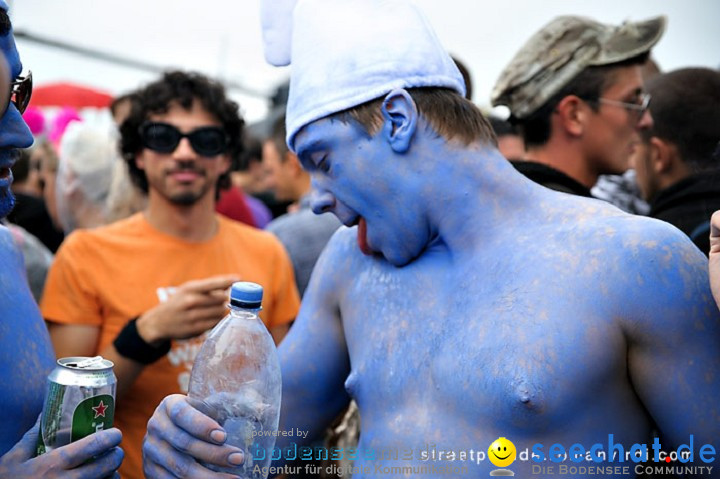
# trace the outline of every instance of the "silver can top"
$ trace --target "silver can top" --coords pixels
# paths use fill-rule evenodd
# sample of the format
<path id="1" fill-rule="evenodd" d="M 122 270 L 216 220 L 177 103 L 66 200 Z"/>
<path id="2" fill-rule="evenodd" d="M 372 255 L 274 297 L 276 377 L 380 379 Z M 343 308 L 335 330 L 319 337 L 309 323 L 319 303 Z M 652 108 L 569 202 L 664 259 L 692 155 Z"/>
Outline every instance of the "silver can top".
<path id="1" fill-rule="evenodd" d="M 74 370 L 96 371 L 101 370 L 110 369 L 114 367 L 114 363 L 100 356 L 93 357 L 69 357 L 58 359 L 57 364 L 62 367 Z"/>

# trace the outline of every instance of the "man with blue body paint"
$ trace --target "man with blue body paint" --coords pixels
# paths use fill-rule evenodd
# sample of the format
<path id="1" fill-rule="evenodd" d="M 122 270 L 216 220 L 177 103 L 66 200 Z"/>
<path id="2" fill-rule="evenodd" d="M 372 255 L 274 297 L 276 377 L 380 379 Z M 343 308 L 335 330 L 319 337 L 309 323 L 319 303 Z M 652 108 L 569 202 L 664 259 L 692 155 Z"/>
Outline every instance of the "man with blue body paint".
<path id="1" fill-rule="evenodd" d="M 423 18 L 409 3 L 384 1 L 300 0 L 294 12 L 291 87 L 287 114 L 288 144 L 313 176 L 315 212 L 332 211 L 347 227 L 336 232 L 316 266 L 295 325 L 279 349 L 283 378 L 281 429 L 309 431 L 308 440 L 318 437 L 351 397 L 357 401 L 362 421 L 358 451 L 376 451 L 374 460 L 359 453 L 356 477 L 434 477 L 437 466 L 468 467 L 468 477 L 486 477 L 494 467 L 489 461 L 469 462 L 468 451 L 485 451 L 499 436 L 511 440 L 519 452 L 538 444 L 586 445 L 607 444 L 609 434 L 628 451 L 634 444 L 652 444 L 652 430 L 657 429 L 664 450 L 674 450 L 693 436 L 694 444 L 718 447 L 720 376 L 720 319 L 707 282 L 707 261 L 685 236 L 665 223 L 626 214 L 603 202 L 555 192 L 525 179 L 498 152 L 491 131 L 479 111 L 462 97 L 462 79 Z M 227 466 L 239 449 L 225 444 L 225 432 L 216 422 L 192 408 L 183 395 L 166 397 L 150 421 L 144 448 L 147 477 L 221 477 L 200 466 L 196 460 Z M 532 461 L 517 460 L 508 467 L 519 477 L 530 477 Z M 437 461 L 421 455 L 430 448 L 446 453 Z M 625 457 L 605 460 L 604 465 L 627 464 Z"/>
<path id="2" fill-rule="evenodd" d="M 47 330 L 27 284 L 21 253 L 14 244 L 9 230 L 0 224 L 0 412 L 0 478 L 95 478 L 111 476 L 121 463 L 124 453 L 118 448 L 121 438 L 121 432 L 115 428 L 102 431 L 71 444 L 35 458 L 38 433 L 38 417 L 42 408 L 47 376 L 54 366 L 54 355 Z M 1 116 L 0 121 L 0 218 L 5 217 L 12 208 L 14 200 L 10 187 L 12 180 L 11 169 L 18 155 L 17 149 L 30 147 L 34 138 L 21 116 L 31 93 L 32 83 L 27 77 L 21 77 L 22 66 L 15 45 L 6 2 L 0 0 L 0 93 Z M 12 88 L 11 103 L 7 94 Z"/>

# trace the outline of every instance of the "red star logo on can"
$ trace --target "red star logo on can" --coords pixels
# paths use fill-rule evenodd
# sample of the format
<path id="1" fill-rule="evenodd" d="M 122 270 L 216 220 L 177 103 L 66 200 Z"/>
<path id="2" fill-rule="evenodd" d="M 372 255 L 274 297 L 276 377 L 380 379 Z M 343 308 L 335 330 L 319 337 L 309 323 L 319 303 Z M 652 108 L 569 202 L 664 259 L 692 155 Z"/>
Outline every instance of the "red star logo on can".
<path id="1" fill-rule="evenodd" d="M 99 416 L 105 417 L 105 412 L 108 407 L 106 404 L 105 406 L 103 402 L 102 399 L 98 405 L 99 406 L 92 407 L 92 408 L 95 413 L 94 419 L 95 418 L 101 417 Z"/>

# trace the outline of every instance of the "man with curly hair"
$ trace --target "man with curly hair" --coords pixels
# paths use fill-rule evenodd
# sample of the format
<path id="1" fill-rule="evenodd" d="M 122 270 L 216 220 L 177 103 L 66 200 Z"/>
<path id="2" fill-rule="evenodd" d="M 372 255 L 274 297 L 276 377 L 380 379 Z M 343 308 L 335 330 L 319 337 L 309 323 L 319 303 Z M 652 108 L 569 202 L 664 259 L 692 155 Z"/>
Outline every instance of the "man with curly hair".
<path id="1" fill-rule="evenodd" d="M 218 188 L 227 181 L 231 160 L 240 151 L 243 122 L 235 103 L 226 99 L 223 86 L 201 75 L 172 71 L 138 92 L 138 100 L 121 129 L 121 149 L 134 182 L 149 195 L 146 210 L 107 226 L 73 233 L 62 246 L 49 273 L 42 306 L 58 356 L 87 356 L 99 354 L 113 361 L 118 379 L 117 425 L 123 431 L 126 459 L 121 472 L 124 478 L 141 478 L 141 445 L 148 419 L 162 398 L 170 392 L 186 392 L 193 361 L 206 332 L 226 314 L 226 291 L 235 280 L 259 282 L 265 288 L 262 317 L 277 342 L 282 338 L 300 306 L 291 264 L 281 244 L 270 234 L 224 218 L 214 212 Z"/>

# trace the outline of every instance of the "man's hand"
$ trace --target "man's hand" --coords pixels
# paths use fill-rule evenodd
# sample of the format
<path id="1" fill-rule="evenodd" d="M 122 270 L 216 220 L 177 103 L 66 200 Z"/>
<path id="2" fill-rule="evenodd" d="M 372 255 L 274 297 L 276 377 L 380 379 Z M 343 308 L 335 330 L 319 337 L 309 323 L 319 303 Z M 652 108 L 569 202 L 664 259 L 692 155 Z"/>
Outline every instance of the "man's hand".
<path id="1" fill-rule="evenodd" d="M 40 420 L 38 421 L 9 452 L 0 458 L 0 478 L 20 479 L 25 478 L 60 479 L 64 478 L 81 479 L 94 479 L 110 477 L 120 478 L 116 471 L 120 466 L 124 457 L 123 451 L 118 447 L 122 438 L 121 432 L 116 428 L 100 431 L 82 439 L 34 458 L 36 450 Z"/>
<path id="2" fill-rule="evenodd" d="M 239 278 L 229 275 L 221 275 L 199 280 L 192 280 L 183 284 L 164 302 L 142 315 L 136 322 L 139 335 L 149 344 L 157 344 L 169 339 L 186 339 L 200 335 L 217 324 L 227 313 L 226 305 L 228 298 L 227 290 Z"/>
<path id="3" fill-rule="evenodd" d="M 223 467 L 235 467 L 243 463 L 243 452 L 234 446 L 225 445 L 226 433 L 219 424 L 190 405 L 191 400 L 182 395 L 172 395 L 165 398 L 158 407 L 148 423 L 147 432 L 143 445 L 143 467 L 145 475 L 149 479 L 172 478 L 231 478 L 236 476 L 211 471 L 201 465 L 197 461 L 214 464 Z"/>
<path id="4" fill-rule="evenodd" d="M 720 211 L 716 211 L 711 217 L 710 234 L 709 268 L 709 276 L 712 292 L 716 303 L 720 308 Z"/>

